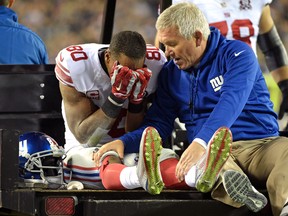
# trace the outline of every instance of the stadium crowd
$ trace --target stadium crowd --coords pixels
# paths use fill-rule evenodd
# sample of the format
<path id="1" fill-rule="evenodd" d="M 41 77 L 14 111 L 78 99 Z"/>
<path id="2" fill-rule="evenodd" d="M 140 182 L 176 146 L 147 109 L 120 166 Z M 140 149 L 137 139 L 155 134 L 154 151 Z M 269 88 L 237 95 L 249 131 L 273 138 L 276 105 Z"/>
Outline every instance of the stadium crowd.
<path id="1" fill-rule="evenodd" d="M 86 0 L 84 4 L 81 0 L 55 0 L 43 1 L 40 5 L 38 0 L 22 0 L 17 2 L 13 8 L 19 16 L 19 22 L 30 28 L 38 34 L 46 44 L 48 50 L 50 63 L 55 63 L 55 57 L 60 49 L 70 44 L 95 42 L 100 43 L 101 37 L 103 13 L 106 2 L 105 0 Z M 122 30 L 131 29 L 137 31 L 143 35 L 147 43 L 154 43 L 154 39 L 156 31 L 154 26 L 156 21 L 159 2 L 150 0 L 122 0 L 117 1 L 114 26 L 114 33 Z M 286 12 L 288 8 L 288 2 L 285 0 L 274 0 L 271 5 L 272 16 L 275 20 L 276 26 L 285 45 L 288 50 L 288 17 Z M 259 60 L 262 62 L 261 55 Z"/>
<path id="2" fill-rule="evenodd" d="M 101 37 L 103 13 L 106 4 L 106 0 L 88 0 L 84 3 L 80 0 L 56 0 L 42 1 L 40 5 L 38 0 L 22 0 L 17 2 L 13 8 L 19 16 L 19 22 L 30 28 L 38 34 L 46 44 L 49 55 L 49 61 L 51 64 L 55 63 L 55 58 L 60 49 L 72 44 L 96 42 L 97 43 L 101 43 Z M 114 32 L 131 29 L 137 31 L 143 35 L 147 43 L 153 43 L 156 31 L 155 27 L 154 27 L 157 15 L 158 6 L 158 2 L 140 0 L 136 1 L 130 0 L 123 0 L 117 1 L 114 26 Z M 131 10 L 126 10 L 128 6 Z"/>

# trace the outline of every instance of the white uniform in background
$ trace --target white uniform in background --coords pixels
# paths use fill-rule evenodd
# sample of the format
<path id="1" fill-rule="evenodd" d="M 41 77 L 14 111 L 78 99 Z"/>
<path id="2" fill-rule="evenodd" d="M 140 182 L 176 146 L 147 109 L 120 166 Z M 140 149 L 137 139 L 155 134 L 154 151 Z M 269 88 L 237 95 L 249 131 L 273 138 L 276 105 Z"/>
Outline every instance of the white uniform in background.
<path id="1" fill-rule="evenodd" d="M 240 40 L 250 45 L 253 50 L 256 54 L 257 37 L 259 33 L 259 24 L 262 13 L 263 8 L 268 4 L 272 3 L 272 0 L 253 0 L 255 1 L 247 0 L 204 0 L 190 0 L 187 2 L 191 2 L 198 6 L 207 18 L 209 25 L 213 26 L 219 29 L 224 36 L 228 39 L 235 40 L 235 39 Z M 184 0 L 173 0 L 172 2 L 173 4 L 181 2 L 184 2 Z"/>

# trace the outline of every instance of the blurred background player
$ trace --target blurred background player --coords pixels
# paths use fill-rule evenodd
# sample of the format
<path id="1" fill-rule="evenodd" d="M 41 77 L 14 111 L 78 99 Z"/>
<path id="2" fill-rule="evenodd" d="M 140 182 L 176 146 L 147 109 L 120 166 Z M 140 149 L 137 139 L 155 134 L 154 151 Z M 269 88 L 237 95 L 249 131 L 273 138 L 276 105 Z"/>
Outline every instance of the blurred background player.
<path id="1" fill-rule="evenodd" d="M 210 26 L 214 26 L 220 30 L 222 35 L 233 40 L 235 39 L 240 40 L 250 45 L 256 54 L 257 52 L 257 42 L 265 57 L 266 64 L 270 72 L 264 74 L 270 93 L 271 99 L 274 105 L 274 109 L 279 115 L 279 121 L 283 118 L 284 113 L 288 111 L 288 57 L 284 46 L 279 36 L 271 15 L 269 5 L 273 0 L 246 1 L 242 0 L 238 1 L 220 0 L 221 1 L 211 0 L 204 1 L 198 0 L 188 0 L 196 5 L 204 12 Z M 280 130 L 285 128 L 287 124 L 287 117 L 283 121 L 279 122 Z M 185 1 L 186 0 L 173 0 L 172 4 Z M 156 46 L 160 45 L 156 36 L 155 41 Z M 282 93 L 282 100 L 281 97 L 281 91 Z"/>
<path id="2" fill-rule="evenodd" d="M 0 56 L 0 64 L 48 64 L 48 60 L 49 61 L 47 52 L 46 47 L 41 38 L 37 34 L 18 22 L 18 18 L 17 15 L 11 8 L 15 0 L 0 0 Z"/>
<path id="3" fill-rule="evenodd" d="M 63 100 L 62 108 L 66 131 L 65 133 L 67 157 L 64 162 L 64 166 L 72 169 L 72 180 L 77 180 L 91 187 L 101 186 L 101 182 L 98 171 L 92 158 L 93 151 L 96 146 L 109 142 L 122 135 L 127 131 L 131 131 L 137 128 L 142 121 L 146 106 L 149 96 L 155 91 L 157 76 L 163 65 L 167 61 L 164 53 L 156 47 L 150 45 L 146 45 L 144 38 L 139 33 L 130 31 L 123 31 L 113 36 L 110 45 L 92 43 L 88 44 L 72 45 L 60 51 L 56 59 L 56 63 L 55 72 L 60 84 L 60 89 Z M 133 165 L 137 162 L 137 156 L 130 157 Z M 65 173 L 65 179 L 70 181 L 70 173 Z"/>

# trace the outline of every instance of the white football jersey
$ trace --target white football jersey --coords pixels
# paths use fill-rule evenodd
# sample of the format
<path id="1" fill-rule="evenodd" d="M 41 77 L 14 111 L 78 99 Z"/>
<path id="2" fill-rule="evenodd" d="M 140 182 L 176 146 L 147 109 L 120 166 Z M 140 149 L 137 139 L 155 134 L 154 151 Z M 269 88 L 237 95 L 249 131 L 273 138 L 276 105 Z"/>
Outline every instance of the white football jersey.
<path id="1" fill-rule="evenodd" d="M 100 108 L 104 103 L 108 97 L 111 91 L 111 84 L 109 75 L 104 70 L 101 65 L 98 53 L 102 48 L 106 49 L 110 46 L 106 44 L 100 44 L 91 43 L 87 44 L 72 45 L 61 50 L 56 57 L 56 64 L 55 71 L 57 79 L 63 84 L 73 87 L 78 91 L 86 95 L 86 97 L 90 98 L 96 106 Z M 152 93 L 156 90 L 157 78 L 160 71 L 163 65 L 167 60 L 163 51 L 151 45 L 147 45 L 146 58 L 145 63 L 152 72 L 152 76 L 146 90 L 148 95 Z M 128 105 L 128 101 L 126 101 L 121 112 L 112 128 L 105 137 L 102 138 L 101 143 L 109 142 L 124 134 L 125 120 Z M 65 149 L 66 149 L 76 145 L 80 145 L 70 130 L 66 122 L 66 115 L 62 105 L 62 112 L 65 123 L 65 141 L 66 139 Z"/>
<path id="2" fill-rule="evenodd" d="M 259 23 L 261 16 L 263 8 L 268 4 L 272 3 L 272 0 L 204 0 L 185 0 L 193 3 L 199 7 L 206 17 L 210 26 L 214 26 L 219 29 L 224 36 L 229 39 L 233 40 L 237 39 L 249 44 L 256 54 L 256 49 L 257 37 L 259 33 Z M 172 2 L 173 4 L 181 2 L 184 2 L 184 0 L 173 0 Z"/>

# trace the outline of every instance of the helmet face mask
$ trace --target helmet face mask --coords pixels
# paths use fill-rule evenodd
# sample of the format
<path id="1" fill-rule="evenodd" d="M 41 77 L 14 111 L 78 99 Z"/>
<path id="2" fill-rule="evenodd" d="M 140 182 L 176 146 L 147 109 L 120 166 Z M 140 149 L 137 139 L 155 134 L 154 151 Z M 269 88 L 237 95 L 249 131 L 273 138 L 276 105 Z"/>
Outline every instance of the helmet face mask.
<path id="1" fill-rule="evenodd" d="M 63 170 L 62 161 L 65 155 L 65 152 L 62 146 L 59 146 L 55 140 L 49 136 L 43 133 L 39 132 L 29 132 L 22 134 L 19 138 L 19 178 L 23 179 L 24 183 L 33 183 L 54 184 L 58 184 L 58 186 L 63 184 Z"/>

